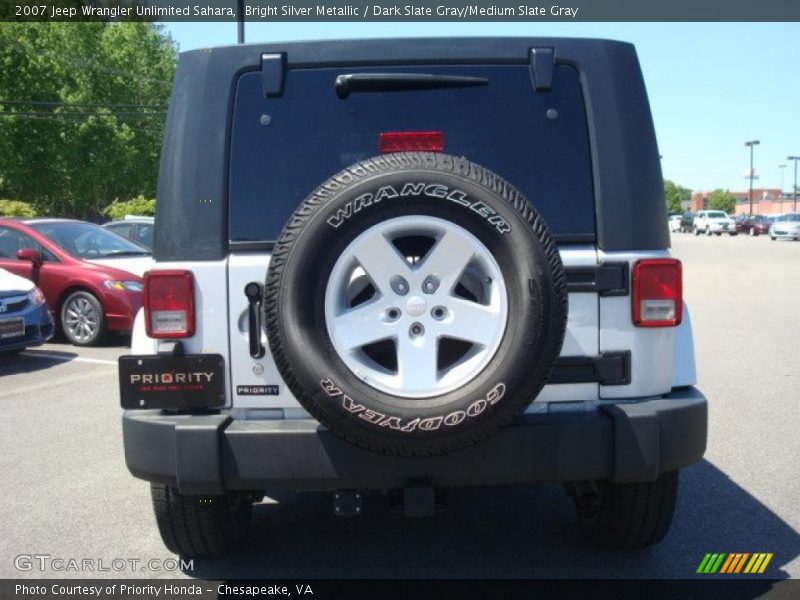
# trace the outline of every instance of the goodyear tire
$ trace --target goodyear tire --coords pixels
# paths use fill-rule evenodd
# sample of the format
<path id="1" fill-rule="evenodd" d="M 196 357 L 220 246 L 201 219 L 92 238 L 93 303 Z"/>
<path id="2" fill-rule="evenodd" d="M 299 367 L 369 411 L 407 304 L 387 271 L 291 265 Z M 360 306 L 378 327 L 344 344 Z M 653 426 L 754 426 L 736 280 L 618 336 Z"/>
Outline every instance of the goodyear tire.
<path id="1" fill-rule="evenodd" d="M 275 247 L 266 279 L 264 309 L 269 345 L 279 371 L 298 401 L 333 433 L 361 447 L 388 454 L 425 456 L 451 452 L 484 439 L 518 416 L 543 388 L 563 344 L 567 315 L 566 279 L 555 243 L 540 215 L 516 189 L 488 170 L 463 159 L 442 154 L 402 153 L 365 160 L 339 173 L 316 189 L 288 221 Z"/>

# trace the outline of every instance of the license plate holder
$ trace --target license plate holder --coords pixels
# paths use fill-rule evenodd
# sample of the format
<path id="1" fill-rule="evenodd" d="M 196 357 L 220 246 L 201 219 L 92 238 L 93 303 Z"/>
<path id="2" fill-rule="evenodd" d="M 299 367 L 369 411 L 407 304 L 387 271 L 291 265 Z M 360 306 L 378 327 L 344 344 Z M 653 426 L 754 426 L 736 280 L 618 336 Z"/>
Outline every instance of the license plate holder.
<path id="1" fill-rule="evenodd" d="M 149 355 L 121 356 L 118 360 L 119 369 L 120 401 L 123 409 L 172 409 L 179 410 L 212 408 L 219 408 L 225 405 L 224 358 L 217 354 L 198 354 L 184 356 L 162 355 Z"/>
<path id="2" fill-rule="evenodd" d="M 24 337 L 25 333 L 25 320 L 22 318 L 13 318 L 11 319 L 0 319 L 0 339 L 10 339 L 20 337 Z"/>

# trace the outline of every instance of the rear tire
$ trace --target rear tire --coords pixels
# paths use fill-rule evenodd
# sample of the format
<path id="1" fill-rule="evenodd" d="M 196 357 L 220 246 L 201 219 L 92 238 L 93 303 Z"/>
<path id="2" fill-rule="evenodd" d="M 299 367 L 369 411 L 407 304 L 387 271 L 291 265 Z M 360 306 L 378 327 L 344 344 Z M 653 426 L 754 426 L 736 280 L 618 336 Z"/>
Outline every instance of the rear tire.
<path id="1" fill-rule="evenodd" d="M 234 544 L 245 537 L 251 517 L 252 509 L 252 500 L 249 495 L 240 492 L 223 495 L 200 496 L 180 494 L 176 487 L 162 484 L 151 484 L 151 495 L 158 528 L 165 546 L 174 553 L 191 558 L 219 557 L 230 551 Z"/>
<path id="2" fill-rule="evenodd" d="M 678 471 L 672 471 L 660 475 L 655 481 L 622 484 L 604 481 L 597 482 L 594 492 L 575 496 L 575 502 L 580 526 L 584 535 L 594 543 L 605 548 L 620 550 L 637 550 L 656 544 L 664 538 L 672 522 L 678 491 Z"/>

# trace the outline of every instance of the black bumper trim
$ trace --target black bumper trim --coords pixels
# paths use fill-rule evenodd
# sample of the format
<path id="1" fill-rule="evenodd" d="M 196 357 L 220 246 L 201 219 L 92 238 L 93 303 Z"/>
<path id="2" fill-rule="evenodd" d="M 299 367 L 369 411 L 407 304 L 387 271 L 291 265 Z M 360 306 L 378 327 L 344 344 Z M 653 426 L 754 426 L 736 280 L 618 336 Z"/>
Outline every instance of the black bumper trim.
<path id="1" fill-rule="evenodd" d="M 701 392 L 694 387 L 677 389 L 662 398 L 632 402 L 560 402 L 537 406 L 538 413 L 525 415 L 487 441 L 452 454 L 429 458 L 390 457 L 363 450 L 332 435 L 314 420 L 235 421 L 224 415 L 192 416 L 162 414 L 158 411 L 128 411 L 123 414 L 123 432 L 126 463 L 133 475 L 146 480 L 176 485 L 182 493 L 213 494 L 228 489 L 274 490 L 388 489 L 402 487 L 411 480 L 426 480 L 434 487 L 607 479 L 619 482 L 650 481 L 660 473 L 684 467 L 701 459 L 706 447 L 707 401 Z"/>

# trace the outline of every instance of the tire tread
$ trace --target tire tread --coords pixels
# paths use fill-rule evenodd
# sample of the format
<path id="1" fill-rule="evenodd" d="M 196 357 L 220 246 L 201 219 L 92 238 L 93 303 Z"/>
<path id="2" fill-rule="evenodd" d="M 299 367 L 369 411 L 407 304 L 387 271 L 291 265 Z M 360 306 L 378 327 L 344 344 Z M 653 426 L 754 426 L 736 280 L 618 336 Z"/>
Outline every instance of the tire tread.
<path id="1" fill-rule="evenodd" d="M 672 521 L 676 504 L 678 485 L 678 471 L 671 471 L 661 475 L 653 482 L 619 483 L 605 482 L 600 493 L 600 506 L 597 514 L 590 518 L 581 519 L 582 528 L 585 535 L 598 545 L 609 549 L 620 550 L 635 550 L 645 548 L 655 544 L 662 540 L 668 531 Z M 578 507 L 579 517 L 583 517 L 580 503 L 576 503 Z"/>
<path id="2" fill-rule="evenodd" d="M 174 486 L 152 483 L 151 488 L 151 496 L 157 525 L 164 544 L 171 551 L 182 556 L 191 557 L 215 557 L 222 556 L 243 536 L 250 518 L 251 504 L 243 498 L 238 511 L 234 512 L 230 510 L 225 496 L 201 496 L 180 494 Z"/>

